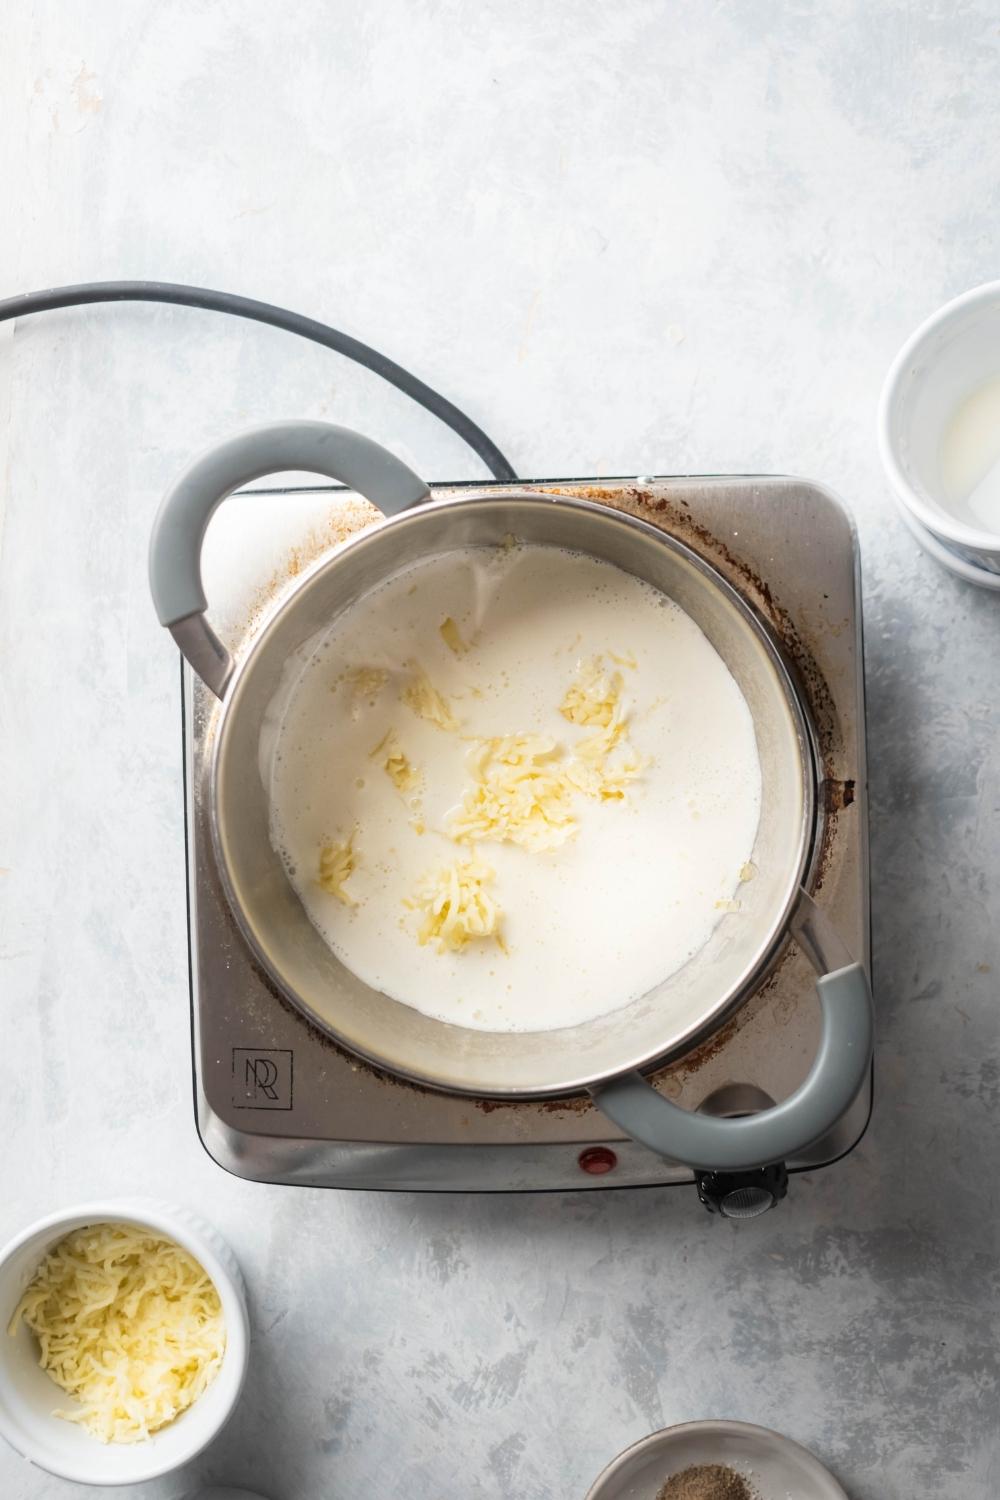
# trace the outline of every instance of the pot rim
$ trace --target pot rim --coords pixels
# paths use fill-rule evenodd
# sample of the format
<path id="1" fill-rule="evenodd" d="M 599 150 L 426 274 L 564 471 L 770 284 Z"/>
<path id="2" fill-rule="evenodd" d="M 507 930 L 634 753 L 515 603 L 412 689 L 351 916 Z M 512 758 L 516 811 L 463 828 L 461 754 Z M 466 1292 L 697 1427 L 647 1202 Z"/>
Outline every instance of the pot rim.
<path id="1" fill-rule="evenodd" d="M 514 485 L 430 500 L 365 528 L 315 560 L 274 602 L 248 648 L 239 658 L 214 717 L 211 754 L 205 781 L 214 860 L 228 906 L 241 935 L 270 982 L 301 1016 L 344 1050 L 381 1072 L 414 1085 L 454 1096 L 515 1101 L 579 1096 L 614 1077 L 633 1071 L 647 1071 L 683 1057 L 718 1031 L 754 992 L 781 955 L 803 884 L 809 888 L 817 865 L 822 833 L 822 804 L 817 794 L 822 762 L 815 727 L 804 690 L 799 687 L 791 662 L 770 624 L 717 569 L 688 544 L 647 521 L 599 502 L 562 494 L 550 494 Z M 303 594 L 353 550 L 378 543 L 386 530 L 418 524 L 421 517 L 444 508 L 471 509 L 485 501 L 509 500 L 595 513 L 636 530 L 679 555 L 722 592 L 761 643 L 780 682 L 800 747 L 803 806 L 796 873 L 780 912 L 771 924 L 771 937 L 739 981 L 709 1012 L 663 1049 L 645 1050 L 619 1067 L 588 1072 L 546 1088 L 462 1086 L 444 1082 L 430 1072 L 402 1067 L 350 1040 L 314 1011 L 272 965 L 237 897 L 223 852 L 218 813 L 218 783 L 221 754 L 232 707 L 254 657 Z M 465 1029 L 442 1021 L 436 1024 L 461 1034 Z"/>

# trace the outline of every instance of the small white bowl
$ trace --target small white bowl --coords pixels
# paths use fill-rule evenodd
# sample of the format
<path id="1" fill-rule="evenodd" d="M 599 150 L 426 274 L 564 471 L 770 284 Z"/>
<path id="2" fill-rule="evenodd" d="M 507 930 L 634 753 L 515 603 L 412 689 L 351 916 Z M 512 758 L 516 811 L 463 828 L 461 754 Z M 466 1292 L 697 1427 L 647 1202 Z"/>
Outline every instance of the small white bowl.
<path id="1" fill-rule="evenodd" d="M 962 403 L 990 380 L 1000 379 L 1000 280 L 979 286 L 946 304 L 920 326 L 903 347 L 889 371 L 881 395 L 878 418 L 879 449 L 886 474 L 901 506 L 948 551 L 975 569 L 1000 574 L 1000 533 L 969 524 L 951 511 L 944 490 L 940 465 L 941 443 L 948 425 Z"/>
<path id="2" fill-rule="evenodd" d="M 0 1251 L 0 1435 L 31 1463 L 62 1478 L 84 1484 L 110 1486 L 135 1484 L 164 1475 L 184 1465 L 211 1442 L 232 1413 L 243 1387 L 249 1355 L 249 1322 L 242 1276 L 232 1251 L 210 1225 L 194 1213 L 172 1204 L 142 1199 L 112 1199 L 88 1203 L 50 1215 L 32 1224 Z M 188 1250 L 207 1272 L 219 1293 L 226 1327 L 226 1351 L 215 1380 L 185 1413 L 143 1442 L 132 1444 L 104 1444 L 77 1424 L 53 1416 L 53 1409 L 67 1405 L 69 1399 L 39 1366 L 35 1340 L 22 1323 L 13 1338 L 6 1329 L 22 1295 L 46 1253 L 68 1233 L 96 1223 L 122 1223 L 148 1229 Z"/>

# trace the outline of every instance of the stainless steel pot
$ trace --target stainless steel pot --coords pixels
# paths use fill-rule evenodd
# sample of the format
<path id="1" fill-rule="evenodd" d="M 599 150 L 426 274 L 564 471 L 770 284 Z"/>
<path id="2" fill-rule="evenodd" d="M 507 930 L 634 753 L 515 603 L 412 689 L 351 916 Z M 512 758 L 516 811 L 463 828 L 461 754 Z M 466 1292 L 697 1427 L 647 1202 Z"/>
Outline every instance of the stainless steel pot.
<path id="1" fill-rule="evenodd" d="M 695 553 L 659 530 L 610 508 L 577 499 L 516 492 L 430 503 L 427 486 L 399 460 L 355 432 L 315 422 L 289 422 L 245 432 L 197 459 L 163 501 L 154 529 L 149 562 L 156 613 L 196 671 L 221 700 L 208 793 L 216 859 L 229 903 L 247 942 L 279 988 L 316 1024 L 358 1055 L 415 1082 L 451 1092 L 508 1098 L 590 1093 L 609 1117 L 634 1137 L 670 1159 L 723 1172 L 761 1165 L 799 1154 L 828 1130 L 849 1106 L 868 1072 L 873 1034 L 871 997 L 863 968 L 852 961 L 804 889 L 816 828 L 816 768 L 807 713 L 768 630 L 734 589 Z M 407 561 L 462 548 L 498 546 L 510 533 L 526 543 L 572 549 L 612 562 L 663 591 L 695 620 L 734 674 L 753 716 L 763 775 L 762 811 L 753 858 L 759 874 L 741 890 L 742 911 L 723 917 L 708 944 L 675 975 L 631 1005 L 575 1028 L 525 1034 L 485 1033 L 436 1021 L 362 983 L 335 957 L 308 919 L 270 842 L 267 797 L 259 767 L 260 730 L 288 657 L 340 612 Z M 222 499 L 256 478 L 290 469 L 324 474 L 367 496 L 389 519 L 319 560 L 272 615 L 238 666 L 206 621 L 199 557 L 209 518 Z M 738 1120 L 681 1111 L 650 1087 L 642 1071 L 682 1054 L 714 1031 L 748 997 L 791 930 L 815 965 L 823 1022 L 821 1045 L 810 1075 L 794 1096 L 770 1110 Z M 621 876 L 641 881 L 641 869 Z"/>

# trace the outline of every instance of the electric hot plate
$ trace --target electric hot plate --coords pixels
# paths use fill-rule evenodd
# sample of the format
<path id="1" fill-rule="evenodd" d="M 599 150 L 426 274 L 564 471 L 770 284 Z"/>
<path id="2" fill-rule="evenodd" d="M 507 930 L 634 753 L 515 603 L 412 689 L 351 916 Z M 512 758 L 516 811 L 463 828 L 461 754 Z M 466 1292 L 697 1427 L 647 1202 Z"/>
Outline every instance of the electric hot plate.
<path id="1" fill-rule="evenodd" d="M 340 1048 L 279 995 L 253 959 L 230 915 L 214 864 L 203 797 L 217 702 L 184 664 L 182 668 L 188 908 L 195 1102 L 198 1130 L 208 1153 L 226 1170 L 255 1181 L 365 1189 L 495 1191 L 588 1189 L 693 1182 L 697 1174 L 622 1136 L 587 1097 L 512 1103 L 447 1096 L 385 1075 Z M 721 571 L 772 626 L 810 706 L 817 734 L 822 821 L 813 858 L 812 891 L 857 959 L 870 963 L 864 702 L 858 550 L 851 520 L 834 495 L 792 477 L 745 477 L 538 480 L 518 487 L 578 494 L 628 510 L 680 537 Z M 377 515 L 365 501 L 337 487 L 289 487 L 244 491 L 219 508 L 209 530 L 202 564 L 215 627 L 237 654 L 304 566 Z M 694 1052 L 651 1075 L 656 1087 L 683 1107 L 735 1116 L 780 1102 L 803 1082 L 816 1052 L 820 1020 L 811 966 L 791 943 L 759 987 L 721 1031 Z M 786 1166 L 791 1174 L 829 1165 L 850 1151 L 865 1131 L 872 1098 L 870 1082 L 825 1138 Z M 700 1182 L 708 1206 L 739 1213 L 764 1208 L 783 1191 L 783 1172 L 762 1192 Z M 432 485 L 432 494 L 483 494 L 507 485 Z"/>

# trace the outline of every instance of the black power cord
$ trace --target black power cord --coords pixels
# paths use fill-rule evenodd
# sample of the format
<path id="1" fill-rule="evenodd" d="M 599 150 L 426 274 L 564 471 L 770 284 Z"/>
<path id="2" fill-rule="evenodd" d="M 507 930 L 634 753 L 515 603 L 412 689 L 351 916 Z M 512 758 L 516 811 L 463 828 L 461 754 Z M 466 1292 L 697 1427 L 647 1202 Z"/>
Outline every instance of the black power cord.
<path id="1" fill-rule="evenodd" d="M 506 457 L 479 427 L 456 406 L 391 359 L 353 337 L 315 319 L 255 299 L 199 287 L 155 281 L 110 281 L 80 284 L 34 292 L 0 300 L 0 322 L 67 307 L 106 302 L 139 301 L 180 305 L 233 315 L 277 327 L 324 346 L 369 369 L 418 403 L 452 429 L 481 459 L 496 479 L 514 482 L 518 477 Z"/>

